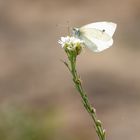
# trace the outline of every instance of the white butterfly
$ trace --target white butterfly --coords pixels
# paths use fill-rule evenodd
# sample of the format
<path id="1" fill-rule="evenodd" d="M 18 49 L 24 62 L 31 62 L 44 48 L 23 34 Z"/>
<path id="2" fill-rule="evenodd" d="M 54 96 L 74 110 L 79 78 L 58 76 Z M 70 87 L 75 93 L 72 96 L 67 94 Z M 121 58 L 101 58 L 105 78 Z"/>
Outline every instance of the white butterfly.
<path id="1" fill-rule="evenodd" d="M 73 34 L 75 37 L 80 39 L 84 41 L 84 45 L 90 49 L 95 52 L 100 52 L 108 48 L 113 44 L 113 40 L 112 37 L 116 29 L 117 25 L 117 24 L 110 22 L 98 22 L 94 23 L 88 24 L 84 26 L 83 26 L 80 28 L 73 28 Z"/>

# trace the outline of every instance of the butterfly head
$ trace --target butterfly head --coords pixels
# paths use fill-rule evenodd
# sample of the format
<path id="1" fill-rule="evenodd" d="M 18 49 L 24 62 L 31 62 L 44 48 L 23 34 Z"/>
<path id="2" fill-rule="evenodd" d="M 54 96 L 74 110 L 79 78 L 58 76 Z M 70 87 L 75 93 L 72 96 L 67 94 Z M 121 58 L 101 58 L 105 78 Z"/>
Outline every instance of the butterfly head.
<path id="1" fill-rule="evenodd" d="M 79 37 L 80 36 L 80 32 L 79 28 L 73 28 L 72 33 L 75 37 Z"/>

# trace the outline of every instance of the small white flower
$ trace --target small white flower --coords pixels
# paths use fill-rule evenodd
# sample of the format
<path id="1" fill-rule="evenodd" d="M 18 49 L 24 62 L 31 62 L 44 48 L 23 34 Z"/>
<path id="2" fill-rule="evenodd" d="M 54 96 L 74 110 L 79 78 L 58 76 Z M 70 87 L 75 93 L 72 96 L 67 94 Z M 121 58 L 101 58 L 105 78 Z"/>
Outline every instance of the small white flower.
<path id="1" fill-rule="evenodd" d="M 63 47 L 61 48 L 66 47 L 67 47 L 68 50 L 73 50 L 79 45 L 83 44 L 83 41 L 77 38 L 68 36 L 66 37 L 62 37 L 60 38 L 62 39 L 57 42 Z"/>

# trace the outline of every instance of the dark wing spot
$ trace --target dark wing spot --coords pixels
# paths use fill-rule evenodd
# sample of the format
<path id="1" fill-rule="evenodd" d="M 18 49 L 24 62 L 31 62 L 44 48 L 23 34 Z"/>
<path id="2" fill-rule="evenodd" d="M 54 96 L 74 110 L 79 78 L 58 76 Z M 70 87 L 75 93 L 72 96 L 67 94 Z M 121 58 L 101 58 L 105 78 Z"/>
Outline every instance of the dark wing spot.
<path id="1" fill-rule="evenodd" d="M 103 29 L 102 31 L 104 34 L 105 30 L 105 29 Z"/>

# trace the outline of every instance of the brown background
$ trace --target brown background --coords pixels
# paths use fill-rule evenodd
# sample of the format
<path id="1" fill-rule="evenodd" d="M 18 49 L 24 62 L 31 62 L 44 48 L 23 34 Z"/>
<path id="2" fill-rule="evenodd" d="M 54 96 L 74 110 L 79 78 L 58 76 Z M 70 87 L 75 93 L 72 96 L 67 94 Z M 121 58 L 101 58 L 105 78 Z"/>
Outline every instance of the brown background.
<path id="1" fill-rule="evenodd" d="M 140 130 L 140 80 L 140 5 L 140 0 L 63 0 L 0 0 L 0 98 L 1 114 L 6 113 L 6 117 L 8 117 L 12 109 L 20 111 L 26 112 L 26 116 L 24 121 L 28 123 L 26 117 L 31 117 L 31 120 L 37 120 L 32 123 L 37 127 L 40 127 L 39 131 L 44 131 L 45 138 L 41 139 L 54 140 L 97 140 L 97 138 L 91 120 L 81 103 L 80 96 L 74 88 L 71 77 L 66 68 L 60 60 L 66 60 L 66 55 L 57 42 L 60 37 L 67 35 L 67 31 L 68 21 L 70 27 L 78 27 L 92 22 L 101 21 L 109 21 L 116 22 L 118 26 L 114 36 L 114 42 L 113 47 L 101 53 L 93 53 L 86 48 L 78 58 L 78 69 L 81 75 L 84 86 L 92 103 L 96 108 L 98 115 L 107 131 L 107 140 L 138 140 L 140 136 L 139 130 Z M 18 131 L 13 135 L 12 129 L 18 127 L 13 125 L 10 130 L 8 129 L 10 121 L 3 122 L 3 126 L 0 125 L 0 139 L 5 140 L 20 140 L 23 138 L 17 138 Z M 5 137 L 1 136 L 4 132 L 10 137 Z M 16 114 L 13 122 L 19 117 Z M 41 124 L 41 126 L 36 124 L 37 123 Z M 39 140 L 40 138 L 35 138 Z"/>

